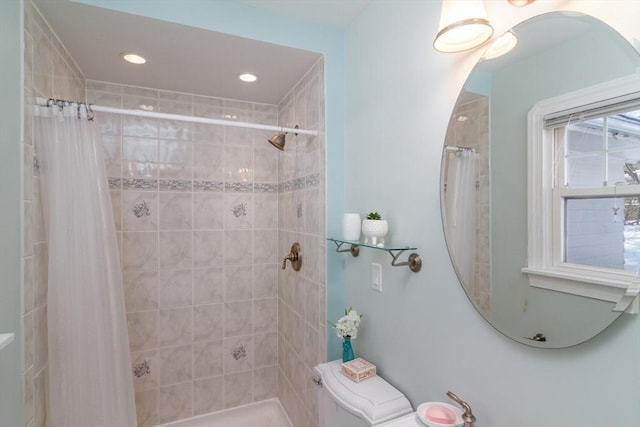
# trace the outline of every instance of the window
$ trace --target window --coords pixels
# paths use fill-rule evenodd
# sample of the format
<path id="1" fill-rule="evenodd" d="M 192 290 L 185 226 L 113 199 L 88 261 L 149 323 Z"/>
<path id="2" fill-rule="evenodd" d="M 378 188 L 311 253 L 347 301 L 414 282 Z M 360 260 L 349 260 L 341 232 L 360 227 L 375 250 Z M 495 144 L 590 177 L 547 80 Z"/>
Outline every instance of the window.
<path id="1" fill-rule="evenodd" d="M 554 149 L 557 153 L 556 167 L 558 171 L 554 184 L 554 204 L 558 204 L 559 217 L 555 221 L 562 221 L 563 243 L 563 262 L 638 272 L 640 256 L 640 219 L 638 207 L 640 196 L 639 168 L 640 164 L 640 105 L 621 105 L 616 113 L 608 113 L 604 116 L 581 120 L 579 113 L 575 121 L 555 128 L 553 135 Z"/>
<path id="2" fill-rule="evenodd" d="M 640 292 L 640 119 L 640 77 L 633 76 L 539 102 L 529 113 L 529 249 L 528 266 L 522 270 L 528 274 L 530 285 L 614 302 L 616 310 L 625 310 Z"/>

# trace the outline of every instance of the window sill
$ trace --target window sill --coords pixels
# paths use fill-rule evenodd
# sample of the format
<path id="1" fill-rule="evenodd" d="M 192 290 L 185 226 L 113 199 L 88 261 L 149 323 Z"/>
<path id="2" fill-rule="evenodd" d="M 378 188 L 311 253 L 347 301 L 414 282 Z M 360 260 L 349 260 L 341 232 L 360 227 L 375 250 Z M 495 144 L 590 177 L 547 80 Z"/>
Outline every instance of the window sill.
<path id="1" fill-rule="evenodd" d="M 578 268 L 563 268 L 545 269 L 524 267 L 521 271 L 528 275 L 530 286 L 580 296 L 616 303 L 613 311 L 625 311 L 636 315 L 639 311 L 638 296 L 640 292 L 640 279 L 630 273 L 628 274 L 610 273 L 602 271 L 598 275 L 591 269 L 583 272 Z"/>

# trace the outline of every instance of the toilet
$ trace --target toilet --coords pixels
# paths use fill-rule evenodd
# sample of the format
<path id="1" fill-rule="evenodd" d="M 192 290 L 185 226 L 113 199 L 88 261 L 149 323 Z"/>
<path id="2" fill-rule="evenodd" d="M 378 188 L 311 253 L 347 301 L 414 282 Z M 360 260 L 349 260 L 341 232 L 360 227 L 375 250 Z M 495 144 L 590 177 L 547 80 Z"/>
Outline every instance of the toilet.
<path id="1" fill-rule="evenodd" d="M 426 427 L 424 423 L 422 423 L 415 412 L 405 415 L 385 423 L 378 427 Z"/>
<path id="2" fill-rule="evenodd" d="M 379 376 L 375 376 L 358 383 L 351 380 L 341 372 L 341 359 L 317 365 L 315 369 L 321 380 L 318 396 L 319 427 L 362 427 L 379 426 L 405 416 L 416 418 L 410 403 L 403 394 Z"/>

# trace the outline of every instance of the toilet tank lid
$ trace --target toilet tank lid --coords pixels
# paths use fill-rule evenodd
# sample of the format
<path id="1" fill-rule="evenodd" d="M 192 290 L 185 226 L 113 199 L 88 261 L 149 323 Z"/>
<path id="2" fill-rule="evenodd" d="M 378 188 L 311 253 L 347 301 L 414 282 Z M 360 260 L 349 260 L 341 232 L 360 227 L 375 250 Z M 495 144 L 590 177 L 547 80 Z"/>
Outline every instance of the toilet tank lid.
<path id="1" fill-rule="evenodd" d="M 323 386 L 343 408 L 365 420 L 372 426 L 412 412 L 411 404 L 403 394 L 379 376 L 373 377 L 357 383 L 345 376 L 341 371 L 341 359 L 317 365 L 315 369 L 322 379 Z"/>

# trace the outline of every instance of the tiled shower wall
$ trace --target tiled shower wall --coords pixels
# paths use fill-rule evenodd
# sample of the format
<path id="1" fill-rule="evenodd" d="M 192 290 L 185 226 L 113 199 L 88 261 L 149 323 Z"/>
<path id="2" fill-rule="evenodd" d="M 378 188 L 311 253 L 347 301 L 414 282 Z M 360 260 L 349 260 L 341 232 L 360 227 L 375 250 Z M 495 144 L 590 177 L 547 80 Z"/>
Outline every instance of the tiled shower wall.
<path id="1" fill-rule="evenodd" d="M 490 213 L 490 177 L 489 168 L 490 150 L 489 127 L 490 123 L 489 104 L 489 98 L 483 97 L 457 106 L 453 117 L 465 116 L 466 120 L 451 120 L 446 137 L 447 144 L 474 148 L 479 157 L 477 166 L 478 178 L 476 205 L 476 230 L 475 271 L 474 282 L 471 286 L 464 284 L 467 292 L 473 299 L 475 303 L 483 312 L 488 313 L 491 308 L 490 277 L 491 271 L 490 256 L 491 252 Z"/>
<path id="2" fill-rule="evenodd" d="M 272 132 L 137 117 L 99 114 L 98 123 L 105 154 L 117 229 L 120 238 L 124 284 L 139 426 L 151 426 L 277 396 L 278 261 L 278 152 L 266 142 Z M 93 104 L 137 109 L 144 105 L 160 112 L 273 124 L 278 122 L 278 106 L 250 103 L 90 81 L 87 85 L 88 100 Z"/>
<path id="3" fill-rule="evenodd" d="M 302 245 L 303 257 L 302 269 L 295 273 L 288 262 L 286 270 L 279 270 L 278 341 L 279 397 L 295 427 L 314 427 L 318 424 L 316 398 L 317 390 L 312 381 L 314 365 L 326 361 L 326 257 L 325 224 L 326 201 L 325 190 L 324 65 L 320 60 L 279 105 L 280 125 L 292 127 L 298 124 L 301 128 L 318 130 L 318 136 L 288 135 L 285 151 L 280 154 L 279 173 L 279 245 L 278 254 L 282 257 L 288 253 L 294 241 Z"/>
<path id="4" fill-rule="evenodd" d="M 105 151 L 121 253 L 139 426 L 149 426 L 279 395 L 296 427 L 317 425 L 315 388 L 310 388 L 313 365 L 326 359 L 325 304 L 325 228 L 324 87 L 323 64 L 320 60 L 278 106 L 248 103 L 88 81 L 87 102 L 136 109 L 145 104 L 158 111 L 272 124 L 278 121 L 282 124 L 320 130 L 318 138 L 288 135 L 286 151 L 280 153 L 265 142 L 270 132 L 98 114 L 101 141 Z M 35 96 L 85 100 L 85 78 L 30 1 L 25 3 L 25 141 L 23 286 L 25 345 L 25 426 L 47 426 L 46 245 L 34 154 L 30 99 Z M 304 260 L 302 272 L 280 271 L 280 263 L 294 240 L 302 243 Z"/>
<path id="5" fill-rule="evenodd" d="M 37 163 L 34 157 L 33 125 L 32 106 L 35 97 L 81 100 L 85 99 L 85 78 L 40 14 L 30 1 L 24 1 L 24 84 L 25 122 L 23 148 L 24 159 L 23 194 L 23 237 L 22 267 L 24 350 L 24 425 L 31 427 L 44 427 L 48 425 L 47 406 L 48 399 L 47 344 L 47 246 L 40 197 L 40 187 L 37 174 Z"/>

